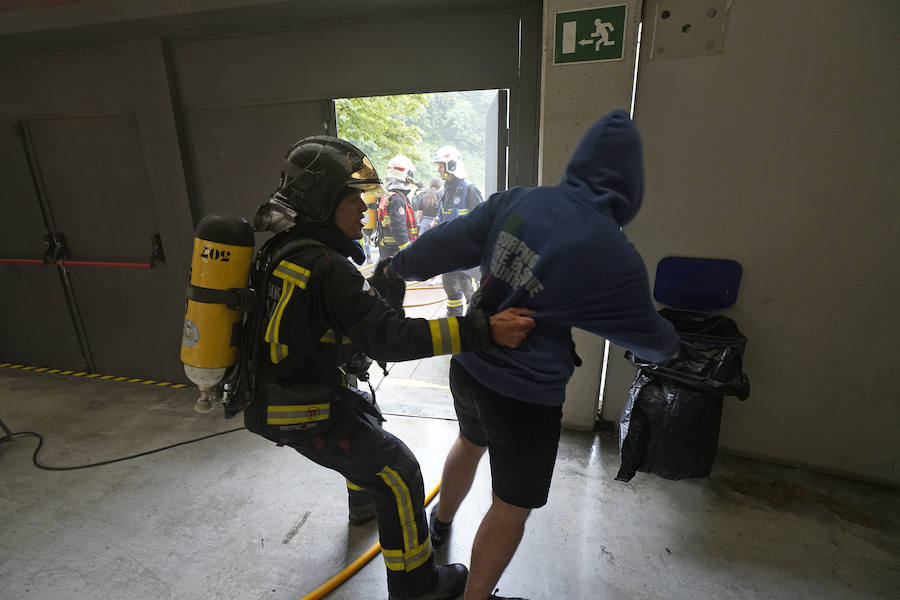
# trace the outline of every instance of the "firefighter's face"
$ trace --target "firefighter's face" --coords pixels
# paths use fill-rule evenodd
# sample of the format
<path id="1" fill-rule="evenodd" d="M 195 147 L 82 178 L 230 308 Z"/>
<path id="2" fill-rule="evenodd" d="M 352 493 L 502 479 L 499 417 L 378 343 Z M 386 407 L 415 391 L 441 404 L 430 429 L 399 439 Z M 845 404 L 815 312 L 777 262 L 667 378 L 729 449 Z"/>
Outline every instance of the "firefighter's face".
<path id="1" fill-rule="evenodd" d="M 436 164 L 437 172 L 440 178 L 442 179 L 446 179 L 446 167 L 445 163 L 439 162 L 437 163 Z"/>
<path id="2" fill-rule="evenodd" d="M 365 203 L 362 199 L 360 191 L 350 191 L 338 205 L 335 214 L 334 220 L 339 230 L 351 240 L 357 240 L 362 238 L 363 219 L 367 207 Z"/>

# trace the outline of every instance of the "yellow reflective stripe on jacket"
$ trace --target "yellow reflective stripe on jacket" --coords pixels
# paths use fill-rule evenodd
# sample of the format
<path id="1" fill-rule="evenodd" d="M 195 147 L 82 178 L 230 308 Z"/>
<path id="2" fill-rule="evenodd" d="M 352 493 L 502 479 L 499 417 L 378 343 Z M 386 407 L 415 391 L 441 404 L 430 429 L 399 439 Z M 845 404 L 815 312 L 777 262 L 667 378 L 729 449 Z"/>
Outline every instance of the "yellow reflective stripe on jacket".
<path id="1" fill-rule="evenodd" d="M 463 306 L 463 300 L 464 299 L 460 298 L 459 299 L 453 300 L 448 299 L 447 303 L 447 307 L 449 308 L 454 307 L 459 307 Z"/>
<path id="2" fill-rule="evenodd" d="M 327 420 L 330 414 L 330 403 L 321 403 L 319 404 L 295 405 L 271 405 L 267 407 L 267 424 L 272 425 L 284 425 L 313 422 Z"/>
<path id="3" fill-rule="evenodd" d="M 280 342 L 279 335 L 283 313 L 291 298 L 295 288 L 306 289 L 311 272 L 307 269 L 283 259 L 273 271 L 273 275 L 283 280 L 281 294 L 269 321 L 264 338 L 270 345 L 270 358 L 273 363 L 280 363 L 289 353 L 288 346 Z"/>
<path id="4" fill-rule="evenodd" d="M 311 271 L 288 261 L 282 260 L 273 272 L 274 275 L 299 287 L 302 289 L 306 288 Z"/>
<path id="5" fill-rule="evenodd" d="M 364 488 L 355 484 L 354 484 L 348 480 L 345 480 L 347 488 L 354 491 L 364 491 Z"/>
<path id="6" fill-rule="evenodd" d="M 458 211 L 458 215 L 461 216 L 469 213 L 471 209 L 467 208 L 463 209 L 459 209 Z"/>
<path id="7" fill-rule="evenodd" d="M 279 332 L 284 311 L 290 300 L 296 285 L 287 279 L 284 279 L 282 283 L 282 290 L 278 301 L 272 313 L 265 333 L 264 340 L 270 343 L 270 358 L 273 363 L 280 363 L 288 354 L 288 347 L 279 341 Z"/>
<path id="8" fill-rule="evenodd" d="M 449 354 L 461 353 L 461 342 L 459 332 L 459 325 L 456 317 L 448 317 L 429 321 L 434 355 Z"/>
<path id="9" fill-rule="evenodd" d="M 328 343 L 333 344 L 337 343 L 336 335 L 333 329 L 328 329 L 322 336 L 318 341 L 322 343 Z M 341 344 L 352 344 L 352 342 L 349 338 L 342 336 L 341 339 Z"/>
<path id="10" fill-rule="evenodd" d="M 381 238 L 380 242 L 382 245 L 387 244 L 395 244 L 395 239 L 391 236 L 385 236 Z"/>
<path id="11" fill-rule="evenodd" d="M 402 570 L 409 571 L 423 564 L 429 557 L 432 551 L 430 537 L 426 536 L 425 542 L 418 544 L 418 534 L 413 503 L 408 487 L 397 471 L 386 466 L 377 474 L 382 478 L 392 491 L 395 497 L 402 532 L 403 550 L 382 548 L 382 554 L 388 569 L 398 571 Z"/>
<path id="12" fill-rule="evenodd" d="M 407 242 L 399 246 L 399 249 L 404 249 L 410 245 L 410 242 Z"/>

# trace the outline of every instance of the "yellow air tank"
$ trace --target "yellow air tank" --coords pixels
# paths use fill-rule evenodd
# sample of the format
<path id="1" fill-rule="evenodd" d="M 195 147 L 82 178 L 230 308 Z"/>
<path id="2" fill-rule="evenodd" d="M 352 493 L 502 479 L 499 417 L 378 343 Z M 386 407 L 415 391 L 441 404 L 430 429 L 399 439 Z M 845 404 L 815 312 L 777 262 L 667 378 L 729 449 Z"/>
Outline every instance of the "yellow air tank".
<path id="1" fill-rule="evenodd" d="M 235 365 L 243 320 L 242 305 L 246 302 L 250 268 L 254 249 L 254 236 L 251 226 L 244 218 L 215 214 L 203 218 L 197 226 L 192 255 L 190 283 L 188 287 L 181 351 L 185 374 L 201 391 L 195 408 L 199 412 L 209 412 L 213 407 L 211 400 L 216 397 L 215 386 L 222 381 L 228 368 Z"/>
<path id="2" fill-rule="evenodd" d="M 364 219 L 363 230 L 374 230 L 376 226 L 376 215 L 378 203 L 380 198 L 375 192 L 364 192 L 361 196 L 367 207 Z"/>

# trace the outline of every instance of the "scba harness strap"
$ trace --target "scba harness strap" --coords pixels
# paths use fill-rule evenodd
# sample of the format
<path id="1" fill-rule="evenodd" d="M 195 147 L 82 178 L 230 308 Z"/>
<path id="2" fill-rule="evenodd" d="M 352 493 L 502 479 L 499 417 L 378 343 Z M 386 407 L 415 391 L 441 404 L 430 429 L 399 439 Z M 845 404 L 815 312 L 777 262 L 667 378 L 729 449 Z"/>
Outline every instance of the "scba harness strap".
<path id="1" fill-rule="evenodd" d="M 253 308 L 245 319 L 241 332 L 241 337 L 236 363 L 223 381 L 223 401 L 226 419 L 241 413 L 253 400 L 256 392 L 256 371 L 259 365 L 259 354 L 267 322 L 266 305 L 267 297 L 266 293 L 274 272 L 282 260 L 305 249 L 326 246 L 321 242 L 307 238 L 291 238 L 281 233 L 267 241 L 257 253 L 251 278 L 251 291 L 255 291 Z"/>

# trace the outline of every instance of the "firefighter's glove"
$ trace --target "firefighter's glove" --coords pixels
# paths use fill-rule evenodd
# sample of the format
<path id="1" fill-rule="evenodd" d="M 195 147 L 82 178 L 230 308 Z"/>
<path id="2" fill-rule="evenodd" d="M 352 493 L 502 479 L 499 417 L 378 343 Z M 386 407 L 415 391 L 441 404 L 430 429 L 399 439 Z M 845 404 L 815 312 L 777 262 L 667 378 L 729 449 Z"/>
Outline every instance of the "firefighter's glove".
<path id="1" fill-rule="evenodd" d="M 385 271 L 392 258 L 385 258 L 378 262 L 373 273 L 368 279 L 370 286 L 376 290 L 389 306 L 390 306 L 402 316 L 406 316 L 403 308 L 403 304 L 406 288 L 405 281 L 401 278 L 397 278 L 388 276 Z"/>

